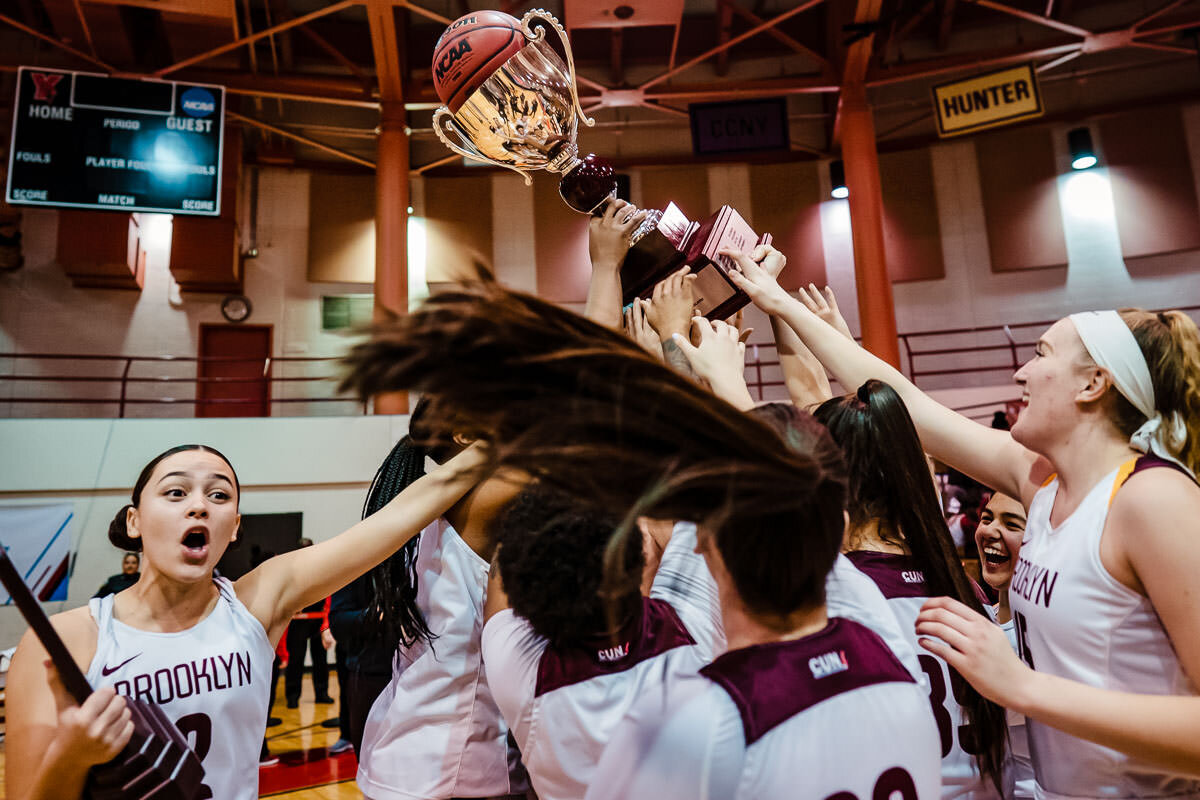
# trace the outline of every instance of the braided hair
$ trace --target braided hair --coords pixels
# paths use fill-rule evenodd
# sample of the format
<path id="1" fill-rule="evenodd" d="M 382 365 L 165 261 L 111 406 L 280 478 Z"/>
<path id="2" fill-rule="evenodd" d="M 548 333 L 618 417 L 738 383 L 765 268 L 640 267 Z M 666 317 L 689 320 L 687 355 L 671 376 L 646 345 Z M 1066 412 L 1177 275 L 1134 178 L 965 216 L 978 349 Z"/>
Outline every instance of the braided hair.
<path id="1" fill-rule="evenodd" d="M 421 640 L 431 643 L 435 637 L 417 603 L 418 579 L 416 564 L 420 535 L 412 538 L 395 553 L 370 571 L 371 598 L 365 622 L 368 635 L 378 639 L 390 651 L 396 651 L 400 646 L 409 647 Z M 413 410 L 409 422 L 409 433 L 394 446 L 378 469 L 366 496 L 362 514 L 364 519 L 380 510 L 405 489 L 425 474 L 425 458 L 430 455 L 436 461 L 444 460 L 443 448 L 431 445 L 432 434 L 423 425 L 429 401 L 423 398 Z"/>

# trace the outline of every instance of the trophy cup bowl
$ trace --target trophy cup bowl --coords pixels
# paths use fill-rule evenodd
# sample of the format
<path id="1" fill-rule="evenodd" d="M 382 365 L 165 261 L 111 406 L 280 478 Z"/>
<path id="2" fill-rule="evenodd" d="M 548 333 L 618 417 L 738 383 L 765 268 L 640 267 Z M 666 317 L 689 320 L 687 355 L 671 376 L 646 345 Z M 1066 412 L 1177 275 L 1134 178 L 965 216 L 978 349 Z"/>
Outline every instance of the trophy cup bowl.
<path id="1" fill-rule="evenodd" d="M 616 182 L 611 165 L 592 154 L 580 159 L 576 142 L 579 122 L 593 126 L 595 121 L 584 114 L 578 97 L 573 62 L 566 64 L 545 38 L 547 28 L 557 32 L 570 61 L 570 45 L 564 29 L 554 16 L 538 9 L 525 14 L 518 27 L 527 41 L 455 109 L 444 105 L 434 113 L 433 128 L 445 146 L 462 156 L 517 171 L 531 185 L 530 171 L 542 169 L 572 177 L 560 184 L 560 193 L 569 206 L 583 213 L 592 213 L 616 192 Z M 534 28 L 535 21 L 542 21 L 545 25 Z"/>
<path id="2" fill-rule="evenodd" d="M 465 157 L 515 171 L 531 186 L 534 169 L 560 173 L 559 192 L 565 203 L 580 213 L 598 214 L 617 191 L 615 172 L 609 161 L 590 153 L 581 158 L 576 141 L 580 120 L 589 127 L 596 123 L 582 111 L 571 48 L 565 29 L 554 16 L 538 8 L 525 14 L 520 21 L 498 11 L 474 12 L 454 21 L 438 41 L 434 61 L 435 85 L 444 104 L 433 115 L 434 132 L 449 149 Z M 690 222 L 673 203 L 663 210 L 650 210 L 630 239 L 631 246 L 621 270 L 624 303 L 649 294 L 656 282 L 686 263 L 696 272 L 697 312 L 712 318 L 727 317 L 750 300 L 726 275 L 734 265 L 717 251 L 728 246 L 748 252 L 759 238 L 737 212 L 726 205 L 702 224 Z M 565 62 L 546 39 L 547 29 L 557 33 L 567 58 Z M 471 43 L 475 30 L 482 32 L 477 45 Z"/>

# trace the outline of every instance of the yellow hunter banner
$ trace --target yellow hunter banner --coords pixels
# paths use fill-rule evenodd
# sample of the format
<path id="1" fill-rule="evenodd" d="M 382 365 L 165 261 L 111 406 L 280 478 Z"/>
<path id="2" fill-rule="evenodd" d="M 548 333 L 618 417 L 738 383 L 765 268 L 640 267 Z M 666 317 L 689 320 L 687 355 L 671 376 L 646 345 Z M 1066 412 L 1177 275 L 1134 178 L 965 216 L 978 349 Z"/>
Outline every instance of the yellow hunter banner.
<path id="1" fill-rule="evenodd" d="M 1035 73 L 1032 66 L 1028 64 L 933 87 L 932 92 L 939 137 L 950 137 L 1040 116 L 1044 111 Z"/>

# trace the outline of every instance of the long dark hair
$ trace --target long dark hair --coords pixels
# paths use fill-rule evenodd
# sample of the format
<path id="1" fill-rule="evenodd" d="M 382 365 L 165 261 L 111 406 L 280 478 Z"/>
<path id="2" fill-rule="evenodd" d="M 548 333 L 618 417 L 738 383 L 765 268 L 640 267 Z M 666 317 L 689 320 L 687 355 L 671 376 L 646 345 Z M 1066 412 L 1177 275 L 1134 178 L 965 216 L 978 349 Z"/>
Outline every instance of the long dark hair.
<path id="1" fill-rule="evenodd" d="M 629 546 L 637 515 L 696 521 L 713 531 L 719 548 L 754 548 L 761 555 L 783 538 L 787 554 L 815 505 L 836 504 L 838 542 L 841 537 L 841 495 L 823 491 L 840 480 L 811 452 L 783 447 L 771 426 L 740 411 L 661 365 L 624 336 L 532 296 L 511 292 L 489 282 L 434 296 L 415 312 L 378 326 L 372 339 L 354 348 L 346 360 L 349 371 L 342 386 L 364 395 L 407 389 L 425 392 L 433 398 L 428 413 L 435 426 L 490 443 L 488 467 L 511 466 L 602 510 L 628 510 L 606 555 L 611 597 L 624 596 L 641 578 L 620 568 L 622 547 Z M 749 610 L 774 616 L 793 612 L 797 597 L 811 598 L 810 587 L 748 585 L 736 584 Z"/>
<path id="2" fill-rule="evenodd" d="M 417 603 L 418 578 L 416 564 L 420 536 L 415 536 L 389 558 L 370 570 L 371 600 L 364 623 L 368 636 L 378 639 L 387 650 L 394 651 L 401 645 L 408 647 L 421 640 L 431 643 L 435 637 Z M 409 421 L 409 433 L 396 444 L 379 467 L 366 496 L 362 513 L 364 519 L 380 510 L 407 487 L 425 474 L 425 458 L 430 455 L 437 463 L 445 459 L 444 444 L 425 423 L 426 412 L 429 406 L 428 400 L 422 399 L 412 411 Z"/>
<path id="3" fill-rule="evenodd" d="M 881 539 L 905 547 L 922 572 L 932 595 L 953 597 L 981 614 L 987 614 L 961 563 L 943 515 L 915 426 L 900 396 L 888 383 L 870 379 L 853 394 L 827 400 L 813 414 L 824 424 L 841 447 L 848 466 L 849 497 L 846 505 L 852 529 L 876 522 Z M 955 693 L 970 720 L 973 742 L 964 742 L 964 750 L 974 753 L 980 772 L 1000 789 L 1007 733 L 1005 710 L 989 701 L 951 670 Z"/>

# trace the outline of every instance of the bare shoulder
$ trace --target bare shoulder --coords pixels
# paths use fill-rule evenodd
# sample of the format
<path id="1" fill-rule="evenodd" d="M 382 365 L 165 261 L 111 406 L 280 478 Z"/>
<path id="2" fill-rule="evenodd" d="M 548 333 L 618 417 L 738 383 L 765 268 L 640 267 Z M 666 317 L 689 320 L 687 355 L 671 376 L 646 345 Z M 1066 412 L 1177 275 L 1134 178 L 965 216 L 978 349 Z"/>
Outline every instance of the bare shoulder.
<path id="1" fill-rule="evenodd" d="M 82 669 L 86 670 L 96 650 L 98 634 L 98 627 L 87 606 L 86 605 L 50 616 L 50 622 L 66 646 L 68 650 Z M 22 638 L 20 647 L 34 649 L 44 656 L 45 650 L 31 628 Z"/>
<path id="2" fill-rule="evenodd" d="M 1110 513 L 1116 520 L 1143 523 L 1161 522 L 1176 525 L 1183 523 L 1184 530 L 1193 530 L 1200 525 L 1200 485 L 1176 469 L 1159 468 L 1146 470 L 1133 474 L 1116 493 L 1112 503 Z"/>
<path id="3" fill-rule="evenodd" d="M 89 609 L 85 606 L 50 616 L 50 622 L 80 669 L 86 672 L 96 652 L 98 629 Z M 40 680 L 34 676 L 43 675 L 43 663 L 48 657 L 47 651 L 33 630 L 29 628 L 21 638 L 11 664 L 9 684 L 11 689 L 14 682 L 21 687 L 23 679 Z"/>
<path id="4" fill-rule="evenodd" d="M 1146 593 L 1152 574 L 1158 575 L 1184 569 L 1191 575 L 1200 564 L 1200 551 L 1192 546 L 1200 529 L 1200 487 L 1187 476 L 1174 469 L 1158 468 L 1135 473 L 1121 486 L 1112 499 L 1100 554 L 1109 568 L 1119 580 L 1139 592 Z M 1133 574 L 1123 574 L 1130 568 Z M 1105 558 L 1106 552 L 1112 559 Z"/>

